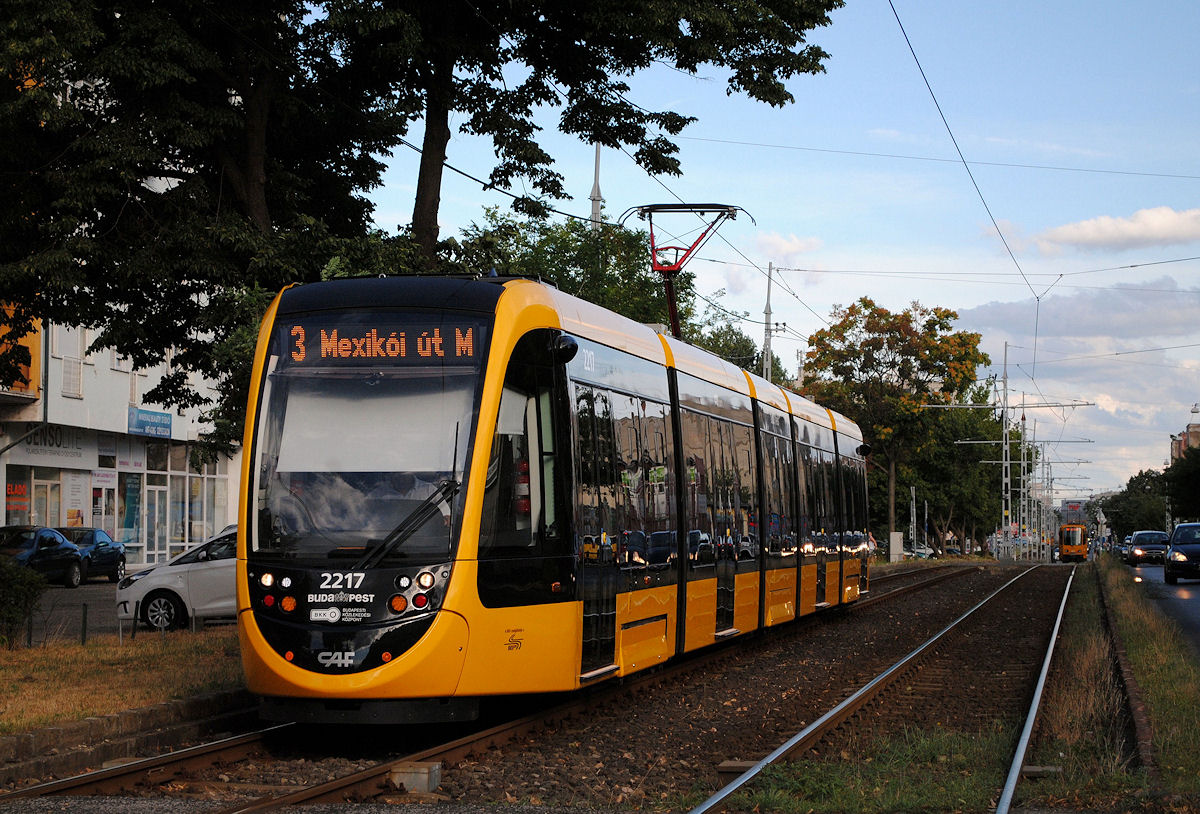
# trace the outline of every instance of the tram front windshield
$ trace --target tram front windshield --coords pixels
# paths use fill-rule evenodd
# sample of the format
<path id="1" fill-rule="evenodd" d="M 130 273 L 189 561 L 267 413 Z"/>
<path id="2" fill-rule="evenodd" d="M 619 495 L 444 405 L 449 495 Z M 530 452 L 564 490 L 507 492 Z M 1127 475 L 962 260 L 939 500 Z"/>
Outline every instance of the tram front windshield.
<path id="1" fill-rule="evenodd" d="M 331 560 L 345 560 L 341 567 L 362 567 L 362 563 L 440 561 L 451 556 L 465 487 L 465 461 L 478 410 L 485 326 L 473 319 L 373 313 L 335 316 L 317 315 L 278 321 L 267 360 L 257 432 L 255 478 L 256 521 L 250 539 L 250 550 L 260 556 L 316 562 L 327 567 Z"/>

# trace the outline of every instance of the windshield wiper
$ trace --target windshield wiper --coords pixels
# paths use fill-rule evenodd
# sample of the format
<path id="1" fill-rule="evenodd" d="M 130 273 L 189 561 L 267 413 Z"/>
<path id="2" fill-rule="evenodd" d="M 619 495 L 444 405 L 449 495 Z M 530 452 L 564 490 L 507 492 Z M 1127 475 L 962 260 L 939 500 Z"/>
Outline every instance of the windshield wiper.
<path id="1" fill-rule="evenodd" d="M 448 501 L 458 490 L 460 486 L 458 480 L 448 479 L 441 482 L 434 491 L 412 510 L 377 547 L 369 551 L 354 565 L 352 570 L 364 570 L 374 567 L 401 545 L 437 513 L 440 513 L 439 504 L 443 501 Z"/>

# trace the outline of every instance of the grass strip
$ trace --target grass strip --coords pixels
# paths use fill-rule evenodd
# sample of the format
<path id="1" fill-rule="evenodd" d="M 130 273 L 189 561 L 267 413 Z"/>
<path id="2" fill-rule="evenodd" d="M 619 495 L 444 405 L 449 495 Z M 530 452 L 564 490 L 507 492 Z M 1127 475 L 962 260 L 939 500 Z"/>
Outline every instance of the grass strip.
<path id="1" fill-rule="evenodd" d="M 1148 792 L 1148 777 L 1134 765 L 1135 743 L 1127 722 L 1124 693 L 1117 672 L 1115 652 L 1104 623 L 1097 568 L 1092 562 L 1077 567 L 1038 721 L 1033 748 L 1026 758 L 1026 765 L 1049 767 L 1053 773 L 1017 785 L 1016 800 L 1022 806 L 1068 806 L 1085 810 L 1109 809 Z"/>
<path id="2" fill-rule="evenodd" d="M 211 692 L 240 689 L 244 685 L 235 626 L 227 626 L 195 632 L 182 631 L 163 635 L 147 633 L 120 643 L 116 635 L 92 637 L 86 645 L 53 641 L 40 647 L 5 650 L 0 661 L 0 687 L 7 688 L 0 696 L 0 734 L 12 734 L 69 721 L 117 713 L 126 710 Z"/>
<path id="3" fill-rule="evenodd" d="M 1106 555 L 1101 561 L 1100 574 L 1134 673 L 1141 688 L 1153 732 L 1153 747 L 1162 785 L 1167 793 L 1188 798 L 1194 803 L 1200 803 L 1200 665 L 1177 625 L 1162 612 L 1147 595 L 1147 585 L 1135 582 L 1135 573 Z"/>

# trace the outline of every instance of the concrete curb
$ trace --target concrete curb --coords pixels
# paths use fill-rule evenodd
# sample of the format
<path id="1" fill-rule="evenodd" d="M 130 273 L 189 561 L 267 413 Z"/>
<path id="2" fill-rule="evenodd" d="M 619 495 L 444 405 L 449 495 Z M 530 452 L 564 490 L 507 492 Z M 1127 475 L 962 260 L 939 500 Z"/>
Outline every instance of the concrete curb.
<path id="1" fill-rule="evenodd" d="M 245 690 L 236 690 L 172 701 L 100 717 L 96 717 L 0 738 L 0 784 L 8 784 L 34 778 L 71 776 L 109 761 L 176 747 L 182 739 L 206 734 L 237 725 L 241 719 L 257 717 L 257 699 Z"/>
<path id="2" fill-rule="evenodd" d="M 1113 611 L 1107 597 L 1103 572 L 1097 566 L 1097 579 L 1101 604 L 1104 609 L 1105 619 L 1118 663 L 1119 673 L 1129 704 L 1136 742 L 1136 749 L 1139 761 L 1146 772 L 1154 788 L 1159 788 L 1161 784 L 1153 747 L 1153 732 L 1146 709 L 1142 692 L 1131 666 L 1127 651 L 1118 629 Z"/>

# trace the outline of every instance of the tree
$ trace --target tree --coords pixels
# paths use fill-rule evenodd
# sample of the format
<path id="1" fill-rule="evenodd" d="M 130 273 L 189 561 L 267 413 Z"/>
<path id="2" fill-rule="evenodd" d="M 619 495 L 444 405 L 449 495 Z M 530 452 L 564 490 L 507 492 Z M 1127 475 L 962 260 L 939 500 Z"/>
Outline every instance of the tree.
<path id="1" fill-rule="evenodd" d="M 906 467 L 919 495 L 928 501 L 930 519 L 939 542 L 951 531 L 962 542 L 980 539 L 979 529 L 993 529 L 1000 514 L 1000 478 L 996 466 L 981 462 L 980 450 L 994 450 L 991 446 L 967 445 L 956 442 L 966 440 L 1001 440 L 1000 422 L 988 407 L 988 387 L 981 385 L 973 388 L 956 402 L 960 407 L 928 411 L 928 435 L 916 448 Z"/>
<path id="2" fill-rule="evenodd" d="M 737 366 L 762 375 L 764 350 L 758 347 L 754 340 L 737 325 L 738 319 L 746 319 L 746 314 L 735 314 L 719 307 L 709 304 L 706 309 L 703 321 L 697 325 L 691 326 L 683 332 L 688 341 L 717 355 Z M 781 385 L 790 384 L 790 378 L 778 356 L 772 353 L 771 381 Z M 718 298 L 724 295 L 724 291 L 719 291 L 713 296 Z"/>
<path id="3" fill-rule="evenodd" d="M 219 448 L 238 441 L 256 325 L 271 295 L 286 283 L 381 270 L 446 267 L 433 257 L 440 184 L 452 110 L 463 116 L 463 131 L 491 137 L 498 159 L 489 179 L 498 186 L 524 176 L 542 196 L 564 197 L 562 181 L 536 139 L 535 115 L 543 106 L 560 109 L 559 129 L 611 147 L 630 145 L 639 164 L 656 173 L 679 172 L 670 139 L 691 120 L 675 113 L 649 111 L 628 100 L 625 78 L 657 61 L 692 74 L 705 64 L 729 68 L 728 89 L 777 106 L 793 100 L 784 83 L 797 74 L 821 72 L 825 52 L 804 42 L 807 30 L 824 24 L 841 0 L 759 0 L 717 8 L 708 3 L 472 4 L 427 0 L 365 4 L 349 0 L 271 0 L 250 4 L 228 0 L 186 0 L 165 4 L 89 0 L 9 0 L 3 20 L 5 47 L 0 55 L 0 135 L 6 148 L 0 160 L 1 292 L 11 309 L 0 332 L 0 381 L 16 381 L 29 352 L 16 342 L 40 319 L 94 329 L 93 349 L 112 347 L 139 368 L 155 366 L 172 351 L 172 371 L 145 399 L 169 407 L 209 406 Z M 381 183 L 382 161 L 422 119 L 425 135 L 412 230 L 424 252 L 412 252 L 408 233 L 390 236 L 372 232 L 367 191 Z M 200 378 L 216 383 L 216 402 L 191 384 Z M 526 210 L 540 209 L 531 197 L 519 203 Z"/>
<path id="4" fill-rule="evenodd" d="M 442 170 L 451 136 L 450 112 L 463 116 L 460 132 L 490 137 L 498 160 L 488 179 L 493 186 L 508 187 L 518 178 L 527 178 L 539 194 L 557 199 L 566 197 L 561 175 L 552 169 L 552 159 L 538 143 L 537 115 L 542 108 L 558 109 L 558 130 L 613 149 L 629 146 L 635 160 L 651 174 L 679 174 L 677 146 L 669 140 L 694 119 L 669 111 L 650 110 L 630 99 L 627 77 L 658 62 L 692 75 L 705 65 L 729 69 L 726 89 L 778 107 L 794 100 L 784 82 L 797 75 L 822 72 L 826 52 L 805 42 L 808 30 L 829 24 L 829 12 L 841 6 L 843 0 L 755 0 L 727 5 L 685 0 L 665 4 L 603 0 L 583 4 L 487 2 L 469 4 L 432 0 L 373 4 L 368 11 L 354 0 L 340 0 L 330 15 L 359 21 L 372 41 L 409 55 L 401 64 L 402 86 L 421 105 L 407 107 L 405 115 L 425 121 L 412 229 L 428 258 L 434 258 Z M 517 204 L 526 213 L 545 212 L 536 200 L 525 196 Z"/>
<path id="5" fill-rule="evenodd" d="M 1165 488 L 1171 502 L 1171 512 L 1175 517 L 1192 520 L 1200 518 L 1200 448 L 1187 448 L 1182 457 L 1173 461 L 1164 474 Z M 1156 528 L 1159 526 L 1155 525 L 1140 528 Z"/>
<path id="6" fill-rule="evenodd" d="M 549 281 L 561 290 L 645 324 L 666 324 L 669 310 L 660 276 L 650 269 L 648 235 L 645 231 L 627 230 L 607 223 L 594 230 L 591 223 L 574 219 L 558 222 L 535 218 L 520 219 L 490 207 L 485 213 L 483 224 L 474 223 L 464 231 L 461 241 L 447 241 L 448 256 L 462 267 L 480 270 L 495 270 L 498 274 L 534 276 Z M 694 311 L 694 281 L 692 273 L 682 272 L 675 280 L 681 320 L 690 325 Z"/>
<path id="7" fill-rule="evenodd" d="M 811 334 L 806 358 L 804 392 L 815 400 L 843 413 L 859 424 L 872 448 L 871 459 L 887 471 L 887 522 L 889 533 L 896 527 L 895 497 L 897 466 L 911 457 L 929 430 L 929 412 L 921 405 L 947 403 L 975 383 L 977 367 L 990 361 L 979 349 L 980 334 L 951 330 L 957 314 L 951 310 L 914 303 L 903 312 L 893 313 L 864 297 L 847 307 L 835 307 L 831 326 Z"/>
<path id="8" fill-rule="evenodd" d="M 1123 491 L 1103 498 L 1099 502 L 1118 539 L 1143 529 L 1158 529 L 1163 527 L 1166 513 L 1164 473 L 1155 470 L 1142 470 L 1128 480 Z"/>
<path id="9" fill-rule="evenodd" d="M 193 373 L 215 382 L 220 396 L 210 415 L 221 447 L 239 440 L 257 324 L 271 295 L 288 282 L 316 280 L 334 257 L 366 269 L 381 265 L 389 240 L 371 233 L 366 191 L 380 182 L 383 166 L 377 156 L 397 143 L 411 99 L 397 94 L 396 76 L 385 60 L 397 47 L 380 48 L 317 4 L 288 0 L 251 4 L 222 0 L 160 4 L 89 0 L 12 0 L 3 21 L 6 47 L 0 55 L 0 129 L 6 148 L 0 159 L 4 189 L 0 209 L 5 238 L 0 249 L 0 290 L 12 309 L 8 339 L 24 336 L 37 318 L 95 329 L 94 349 L 113 347 L 140 369 L 156 365 L 172 350 L 172 371 L 145 399 L 166 406 L 203 406 L 209 397 L 192 388 Z M 14 381 L 23 350 L 9 342 L 0 349 L 0 379 Z"/>
<path id="10" fill-rule="evenodd" d="M 594 230 L 591 223 L 572 219 L 559 223 L 534 217 L 521 219 L 489 207 L 482 224 L 473 224 L 464 231 L 461 241 L 447 240 L 448 254 L 457 264 L 474 269 L 494 269 L 498 274 L 535 276 L 553 283 L 558 288 L 644 324 L 667 324 L 668 308 L 661 276 L 652 270 L 649 261 L 649 237 L 646 231 L 624 229 L 606 223 Z M 700 319 L 696 317 L 696 297 L 693 274 L 684 270 L 674 278 L 683 338 L 743 368 L 761 372 L 762 352 L 736 324 L 739 315 L 709 304 Z M 780 360 L 773 355 L 773 381 L 783 382 L 788 378 Z M 719 299 L 724 292 L 716 292 L 713 297 Z"/>

